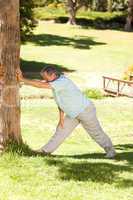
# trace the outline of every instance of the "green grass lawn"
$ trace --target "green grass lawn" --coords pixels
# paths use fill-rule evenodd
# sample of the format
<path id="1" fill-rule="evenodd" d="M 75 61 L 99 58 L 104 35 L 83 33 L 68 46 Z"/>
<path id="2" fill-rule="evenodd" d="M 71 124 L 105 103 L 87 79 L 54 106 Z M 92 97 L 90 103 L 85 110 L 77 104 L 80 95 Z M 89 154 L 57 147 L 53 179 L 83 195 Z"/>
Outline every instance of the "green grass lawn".
<path id="1" fill-rule="evenodd" d="M 7 152 L 0 157 L 0 200 L 95 200 L 133 200 L 133 147 L 132 142 L 133 132 L 133 99 L 124 97 L 118 98 L 108 98 L 93 101 L 97 108 L 97 114 L 102 125 L 111 138 L 117 151 L 117 155 L 116 159 L 112 160 L 105 159 L 103 150 L 88 136 L 81 126 L 78 126 L 71 136 L 62 144 L 52 157 L 36 156 L 27 150 L 14 152 Z M 128 33 L 119 31 L 84 29 L 78 26 L 69 26 L 65 25 L 40 22 L 31 41 L 23 45 L 21 49 L 21 55 L 23 66 L 23 71 L 36 72 L 30 77 L 39 77 L 39 72 L 42 67 L 48 65 L 54 65 L 58 68 L 63 70 L 78 84 L 81 89 L 96 87 L 102 87 L 101 79 L 102 75 L 116 76 L 121 77 L 123 72 L 126 67 L 133 64 L 132 56 L 133 48 L 133 33 Z M 22 128 L 22 135 L 25 142 L 33 149 L 37 149 L 47 142 L 54 132 L 58 119 L 58 111 L 53 99 L 45 98 L 40 99 L 24 99 L 21 101 L 22 109 L 22 116 L 21 120 Z M 24 85 L 21 89 L 21 96 L 26 97 L 51 96 L 51 92 L 37 89 Z"/>
<path id="2" fill-rule="evenodd" d="M 95 87 L 102 88 L 102 76 L 105 75 L 116 77 L 122 77 L 124 72 L 127 67 L 133 64 L 132 56 L 133 46 L 133 33 L 129 33 L 120 31 L 107 30 L 103 30 L 85 29 L 78 26 L 71 26 L 64 24 L 53 24 L 44 22 L 40 22 L 38 26 L 35 31 L 35 35 L 32 37 L 31 41 L 21 46 L 21 55 L 23 67 L 23 71 L 28 71 L 37 72 L 34 77 L 39 77 L 39 72 L 44 66 L 51 65 L 55 65 L 58 69 L 62 69 L 65 73 L 69 74 L 69 77 L 73 79 L 82 89 L 90 87 Z M 31 87 L 23 87 L 22 91 L 22 95 L 33 93 L 37 93 L 42 94 L 42 90 L 35 90 L 38 92 L 34 92 Z"/>
<path id="3" fill-rule="evenodd" d="M 0 186 L 1 190 L 0 195 L 1 200 L 64 200 L 84 200 L 88 199 L 95 200 L 121 200 L 119 199 L 129 200 L 133 200 L 133 156 L 132 133 L 133 127 L 132 123 L 133 119 L 133 103 L 132 99 L 124 98 L 107 98 L 100 100 L 95 100 L 94 102 L 97 108 L 97 114 L 104 129 L 108 133 L 112 139 L 118 154 L 115 160 L 111 160 L 105 159 L 103 150 L 88 136 L 81 126 L 78 126 L 72 134 L 57 150 L 52 157 L 36 156 L 28 153 L 28 150 L 24 153 L 6 153 L 0 157 Z M 22 130 L 23 138 L 30 147 L 34 149 L 38 148 L 45 144 L 54 132 L 58 117 L 57 108 L 52 100 L 36 100 L 22 100 Z"/>

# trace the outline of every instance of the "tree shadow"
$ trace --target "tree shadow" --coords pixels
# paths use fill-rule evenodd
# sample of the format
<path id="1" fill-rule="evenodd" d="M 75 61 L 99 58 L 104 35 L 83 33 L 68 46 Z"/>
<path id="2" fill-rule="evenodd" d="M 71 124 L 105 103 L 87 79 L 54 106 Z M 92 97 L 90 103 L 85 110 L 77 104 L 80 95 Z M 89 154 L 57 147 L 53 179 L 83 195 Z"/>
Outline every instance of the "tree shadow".
<path id="1" fill-rule="evenodd" d="M 93 37 L 78 36 L 74 38 L 66 37 L 50 34 L 39 34 L 37 35 L 33 35 L 30 40 L 31 42 L 37 44 L 35 45 L 46 46 L 70 46 L 74 48 L 85 49 L 90 49 L 90 46 L 97 45 L 106 45 L 106 43 L 100 42 L 96 42 Z"/>
<path id="2" fill-rule="evenodd" d="M 121 161 L 119 160 L 124 160 L 128 162 L 129 165 L 132 165 L 133 163 L 133 144 L 120 144 L 115 146 L 116 150 L 119 150 L 123 152 L 118 153 L 117 158 L 116 156 L 116 160 Z"/>
<path id="3" fill-rule="evenodd" d="M 127 164 L 123 165 L 116 161 L 126 160 L 130 162 L 130 164 L 132 164 L 133 159 L 133 153 L 131 152 L 118 153 L 116 159 L 111 162 L 106 161 L 103 156 L 105 155 L 101 153 L 82 154 L 72 155 L 57 155 L 45 156 L 41 153 L 37 153 L 30 148 L 27 144 L 21 144 L 19 145 L 15 143 L 14 144 L 10 143 L 8 146 L 7 152 L 11 152 L 20 156 L 31 157 L 39 157 L 37 156 L 44 158 L 44 163 L 47 165 L 57 167 L 58 172 L 57 179 L 59 179 L 65 181 L 69 181 L 71 180 L 81 182 L 87 182 L 89 181 L 97 183 L 113 185 L 119 188 L 126 188 L 133 187 L 133 180 L 129 178 L 124 178 L 119 175 L 124 172 L 128 172 L 132 173 L 133 169 L 132 165 Z M 130 144 L 126 144 L 124 148 L 128 148 L 132 146 Z M 118 145 L 118 149 L 121 146 L 123 147 L 125 145 Z"/>
<path id="4" fill-rule="evenodd" d="M 133 144 L 118 144 L 120 145 L 115 145 L 115 148 L 119 150 L 124 150 L 125 151 L 129 150 L 133 150 Z"/>
<path id="5" fill-rule="evenodd" d="M 117 152 L 117 156 L 112 161 L 112 163 L 108 162 L 108 158 L 107 160 L 106 158 L 107 162 L 105 162 L 104 154 L 102 153 L 96 153 L 69 155 L 53 155 L 53 157 L 46 158 L 46 161 L 48 165 L 54 165 L 58 167 L 59 177 L 61 179 L 67 181 L 73 180 L 76 181 L 87 181 L 98 182 L 102 184 L 106 183 L 111 185 L 112 184 L 118 187 L 124 188 L 133 187 L 133 179 L 120 177 L 119 174 L 124 172 L 128 172 L 132 173 L 133 171 L 133 166 L 132 168 L 133 160 L 133 152 L 130 151 L 133 149 L 133 144 L 127 144 L 121 145 L 121 144 L 115 146 L 116 150 L 121 150 L 125 152 Z M 118 161 L 127 161 L 127 163 L 123 165 L 118 163 L 120 162 Z"/>
<path id="6" fill-rule="evenodd" d="M 70 181 L 70 180 L 82 182 L 90 181 L 93 182 L 98 182 L 102 184 L 108 183 L 106 184 L 114 185 L 117 187 L 132 187 L 133 185 L 133 180 L 119 177 L 119 173 L 126 172 L 133 172 L 133 168 L 129 166 L 116 164 L 110 163 L 105 162 L 105 161 L 100 162 L 96 162 L 94 159 L 94 162 L 87 161 L 81 160 L 83 161 L 71 161 L 58 159 L 55 157 L 49 157 L 45 158 L 45 162 L 49 165 L 52 166 L 52 165 L 57 167 L 58 169 L 58 178 L 64 181 Z"/>
<path id="7" fill-rule="evenodd" d="M 113 159 L 116 161 L 123 161 L 123 160 L 127 161 L 128 164 L 131 165 L 133 164 L 133 144 L 118 144 L 120 145 L 115 145 L 116 152 L 118 150 L 123 151 L 121 152 L 117 152 L 117 154 L 115 158 Z M 79 159 L 105 159 L 105 154 L 101 153 L 87 153 L 89 154 L 84 154 L 68 155 L 55 155 L 55 157 L 64 158 L 64 157 L 69 158 L 81 160 Z"/>
<path id="8" fill-rule="evenodd" d="M 33 156 L 37 156 L 36 152 L 33 151 L 27 144 L 22 142 L 18 144 L 16 141 L 12 142 L 14 141 L 9 141 L 6 146 L 6 149 L 5 147 L 3 154 L 4 152 L 9 153 L 16 154 L 20 156 L 29 156 L 27 157 Z"/>
<path id="9" fill-rule="evenodd" d="M 68 155 L 58 155 L 60 154 L 56 155 L 53 154 L 53 157 L 60 158 L 69 158 L 72 159 L 70 158 L 78 160 L 85 159 L 85 160 L 88 159 L 105 159 L 105 154 L 101 153 L 85 153 L 87 154 L 82 154 Z"/>
<path id="10" fill-rule="evenodd" d="M 34 78 L 41 78 L 40 73 L 40 72 L 44 67 L 49 66 L 54 66 L 57 70 L 57 71 L 61 72 L 65 72 L 70 73 L 74 72 L 75 70 L 64 67 L 60 65 L 48 63 L 42 62 L 33 61 L 29 61 L 21 59 L 21 69 L 24 73 L 27 76 L 25 77 Z"/>

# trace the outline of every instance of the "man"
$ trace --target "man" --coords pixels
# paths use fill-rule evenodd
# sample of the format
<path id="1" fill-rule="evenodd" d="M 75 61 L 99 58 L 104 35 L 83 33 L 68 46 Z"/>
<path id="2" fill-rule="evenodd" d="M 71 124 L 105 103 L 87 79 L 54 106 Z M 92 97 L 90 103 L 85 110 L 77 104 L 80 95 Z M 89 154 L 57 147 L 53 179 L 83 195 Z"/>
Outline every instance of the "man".
<path id="1" fill-rule="evenodd" d="M 58 73 L 55 67 L 50 67 L 48 66 L 41 71 L 41 75 L 44 80 L 43 81 L 39 81 L 26 79 L 23 77 L 22 72 L 18 70 L 17 72 L 17 76 L 18 80 L 23 82 L 25 84 L 40 88 L 52 89 L 53 95 L 59 109 L 59 122 L 57 126 L 55 134 L 53 136 L 46 145 L 45 145 L 38 151 L 45 154 L 49 154 L 55 151 L 59 146 L 71 133 L 76 127 L 79 124 L 79 122 L 91 137 L 93 139 L 105 150 L 107 159 L 108 158 L 113 158 L 116 154 L 111 141 L 109 137 L 106 134 L 101 127 L 96 115 L 96 110 L 94 105 L 90 100 L 85 97 L 74 83 L 69 79 L 62 74 Z M 65 112 L 65 117 L 64 115 Z"/>

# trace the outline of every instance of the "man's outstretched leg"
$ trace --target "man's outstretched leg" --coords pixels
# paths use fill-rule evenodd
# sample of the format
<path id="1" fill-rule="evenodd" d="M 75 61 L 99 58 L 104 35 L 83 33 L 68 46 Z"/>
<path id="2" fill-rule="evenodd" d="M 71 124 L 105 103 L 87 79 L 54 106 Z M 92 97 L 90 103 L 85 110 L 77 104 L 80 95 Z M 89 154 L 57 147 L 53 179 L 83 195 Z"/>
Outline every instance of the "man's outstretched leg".
<path id="1" fill-rule="evenodd" d="M 64 126 L 62 129 L 59 125 L 56 129 L 56 132 L 55 133 L 46 145 L 45 145 L 41 148 L 41 152 L 43 152 L 47 154 L 49 154 L 55 151 L 62 143 L 72 132 L 76 127 L 79 123 L 80 122 L 76 119 L 72 119 L 66 116 L 64 120 Z"/>
<path id="2" fill-rule="evenodd" d="M 78 118 L 85 129 L 94 140 L 104 149 L 107 154 L 106 155 L 107 158 L 113 158 L 116 154 L 112 144 L 111 140 L 108 136 L 103 130 L 97 118 L 96 114 L 96 110 L 94 105 L 93 104 L 89 107 L 83 112 L 79 114 Z"/>

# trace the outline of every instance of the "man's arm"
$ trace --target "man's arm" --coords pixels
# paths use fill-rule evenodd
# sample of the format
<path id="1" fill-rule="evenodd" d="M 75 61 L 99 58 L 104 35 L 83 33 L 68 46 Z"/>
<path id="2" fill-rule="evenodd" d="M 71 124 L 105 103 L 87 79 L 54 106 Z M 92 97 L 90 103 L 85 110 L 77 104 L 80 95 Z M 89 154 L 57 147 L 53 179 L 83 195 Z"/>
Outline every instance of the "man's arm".
<path id="1" fill-rule="evenodd" d="M 59 112 L 59 121 L 58 126 L 61 126 L 62 129 L 64 126 L 64 113 L 58 106 Z"/>
<path id="2" fill-rule="evenodd" d="M 22 74 L 21 70 L 18 69 L 17 71 L 17 75 L 16 73 L 18 81 L 23 82 L 28 85 L 29 85 L 40 88 L 52 89 L 51 85 L 48 83 L 44 81 L 38 80 L 32 80 L 24 78 Z"/>
<path id="3" fill-rule="evenodd" d="M 31 80 L 23 78 L 22 81 L 23 82 L 27 85 L 30 85 L 34 87 L 43 88 L 51 89 L 52 88 L 50 84 L 46 82 L 35 80 Z"/>

